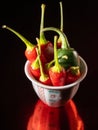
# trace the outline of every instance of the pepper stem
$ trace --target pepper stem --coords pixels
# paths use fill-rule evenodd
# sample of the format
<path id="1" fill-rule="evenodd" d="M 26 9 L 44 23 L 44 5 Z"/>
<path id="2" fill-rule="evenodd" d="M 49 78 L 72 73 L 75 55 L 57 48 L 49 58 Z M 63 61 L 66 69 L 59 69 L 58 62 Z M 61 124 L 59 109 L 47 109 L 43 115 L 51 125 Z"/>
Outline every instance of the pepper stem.
<path id="1" fill-rule="evenodd" d="M 59 2 L 60 6 L 60 29 L 63 33 L 63 7 L 62 2 Z M 62 43 L 61 37 L 59 35 L 58 42 Z"/>
<path id="2" fill-rule="evenodd" d="M 44 20 L 45 8 L 45 6 L 47 5 L 43 4 L 41 6 L 41 18 L 40 29 L 40 44 L 46 44 L 47 42 L 46 38 L 45 37 L 44 32 L 41 31 L 44 27 Z"/>
<path id="3" fill-rule="evenodd" d="M 45 75 L 42 64 L 40 57 L 41 53 L 40 44 L 40 42 L 38 38 L 36 38 L 38 45 L 38 47 L 37 51 L 39 63 L 40 69 L 40 73 L 41 73 L 40 77 L 40 81 L 42 81 L 42 82 L 47 80 L 47 75 Z"/>
<path id="4" fill-rule="evenodd" d="M 60 36 L 62 41 L 62 48 L 67 49 L 70 47 L 66 36 L 64 33 L 64 31 L 63 33 L 60 29 L 53 27 L 47 27 L 45 28 L 44 28 L 40 31 L 44 32 L 42 31 L 53 31 L 57 32 Z"/>
<path id="5" fill-rule="evenodd" d="M 46 69 L 48 70 L 53 64 L 55 62 L 54 59 L 48 63 L 45 64 Z"/>
<path id="6" fill-rule="evenodd" d="M 55 69 L 52 69 L 56 72 L 60 72 L 61 71 L 61 67 L 58 61 L 57 46 L 57 36 L 54 36 L 54 58 L 55 64 L 53 68 Z"/>
<path id="7" fill-rule="evenodd" d="M 63 31 L 63 7 L 62 2 L 59 2 L 60 6 L 60 11 L 61 21 L 60 26 L 60 30 Z"/>
<path id="8" fill-rule="evenodd" d="M 31 67 L 35 69 L 38 69 L 39 67 L 39 63 L 38 52 L 37 55 L 37 56 L 35 60 L 31 63 Z M 37 52 L 37 48 L 36 47 L 36 52 Z"/>
<path id="9" fill-rule="evenodd" d="M 11 28 L 5 25 L 4 25 L 1 27 L 7 29 L 12 32 L 20 38 L 25 44 L 28 50 L 34 48 L 36 46 L 34 45 L 30 42 L 23 36 L 19 33 Z"/>

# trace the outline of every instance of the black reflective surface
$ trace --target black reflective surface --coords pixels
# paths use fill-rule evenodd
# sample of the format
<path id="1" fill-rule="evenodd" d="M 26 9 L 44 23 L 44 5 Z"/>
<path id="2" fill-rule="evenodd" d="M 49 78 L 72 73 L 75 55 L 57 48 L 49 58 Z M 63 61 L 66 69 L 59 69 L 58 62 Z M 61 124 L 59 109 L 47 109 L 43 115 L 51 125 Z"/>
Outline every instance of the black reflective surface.
<path id="1" fill-rule="evenodd" d="M 42 1 L 35 0 L 33 1 L 27 1 L 19 3 L 19 1 L 15 1 L 11 2 L 10 0 L 6 2 L 1 0 L 0 9 L 0 130 L 37 130 L 39 126 L 39 128 L 43 130 L 43 124 L 40 119 L 45 120 L 44 117 L 39 117 L 43 112 L 47 106 L 42 103 L 38 98 L 33 89 L 30 81 L 26 77 L 24 71 L 24 66 L 26 59 L 24 55 L 25 45 L 14 35 L 5 30 L 2 30 L 1 25 L 5 24 L 13 28 L 22 34 L 27 38 L 34 43 L 36 43 L 35 36 L 39 37 L 40 15 L 40 6 L 42 2 L 46 3 L 47 5 L 46 11 L 45 26 L 52 26 L 59 27 L 59 6 L 58 2 Z M 64 107 L 60 108 L 53 109 L 48 107 L 45 114 L 47 121 L 49 116 L 51 124 L 46 125 L 52 128 L 56 125 L 55 122 L 59 122 L 58 126 L 56 126 L 62 130 L 98 130 L 98 94 L 97 90 L 98 85 L 97 80 L 98 67 L 97 58 L 98 29 L 97 4 L 93 1 L 86 2 L 88 1 L 73 1 L 75 2 L 69 1 L 64 1 L 64 31 L 67 36 L 70 43 L 72 47 L 74 47 L 85 60 L 88 66 L 88 73 L 86 77 L 80 85 L 79 89 L 77 93 L 74 98 L 70 101 Z M 56 120 L 54 120 L 54 124 L 52 121 L 51 123 L 51 118 L 56 116 Z M 46 37 L 51 39 L 50 35 Z M 37 111 L 39 107 L 41 110 Z"/>

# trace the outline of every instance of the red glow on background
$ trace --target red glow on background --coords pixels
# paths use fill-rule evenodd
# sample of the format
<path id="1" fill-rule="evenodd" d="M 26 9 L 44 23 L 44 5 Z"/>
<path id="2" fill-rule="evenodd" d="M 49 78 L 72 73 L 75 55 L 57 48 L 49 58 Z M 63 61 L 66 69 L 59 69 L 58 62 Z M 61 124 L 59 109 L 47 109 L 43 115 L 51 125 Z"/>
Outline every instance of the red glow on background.
<path id="1" fill-rule="evenodd" d="M 74 102 L 71 100 L 66 103 L 64 107 L 55 108 L 49 107 L 42 102 L 43 101 L 38 100 L 38 101 L 33 112 L 33 113 L 29 119 L 27 127 L 27 130 L 63 130 L 61 129 L 70 130 L 84 130 L 84 124 L 78 112 Z"/>

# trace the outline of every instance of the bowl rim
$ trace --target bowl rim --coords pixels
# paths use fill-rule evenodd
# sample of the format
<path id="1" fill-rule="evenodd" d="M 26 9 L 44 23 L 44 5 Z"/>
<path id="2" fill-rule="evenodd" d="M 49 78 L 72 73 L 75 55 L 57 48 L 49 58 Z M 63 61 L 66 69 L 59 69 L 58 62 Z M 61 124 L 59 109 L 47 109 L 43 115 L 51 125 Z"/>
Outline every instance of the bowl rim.
<path id="1" fill-rule="evenodd" d="M 88 69 L 87 65 L 84 59 L 80 56 L 79 55 L 80 60 L 83 64 L 85 68 L 85 72 L 81 75 L 79 79 L 74 82 L 73 83 L 62 86 L 54 86 L 46 85 L 41 83 L 36 80 L 28 69 L 29 64 L 30 66 L 30 61 L 27 60 L 25 63 L 24 68 L 25 75 L 26 75 L 28 79 L 33 83 L 31 84 L 35 84 L 46 89 L 58 90 L 65 89 L 72 87 L 79 84 L 82 80 L 86 77 Z"/>

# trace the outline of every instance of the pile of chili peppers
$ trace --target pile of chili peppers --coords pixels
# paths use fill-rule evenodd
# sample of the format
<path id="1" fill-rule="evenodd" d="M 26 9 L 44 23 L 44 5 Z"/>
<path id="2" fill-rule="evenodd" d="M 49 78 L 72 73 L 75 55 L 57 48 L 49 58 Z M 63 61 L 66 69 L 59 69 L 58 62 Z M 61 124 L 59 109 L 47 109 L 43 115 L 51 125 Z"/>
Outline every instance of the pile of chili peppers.
<path id="1" fill-rule="evenodd" d="M 1 27 L 7 29 L 16 35 L 24 42 L 26 46 L 25 53 L 26 58 L 30 63 L 30 70 L 35 79 L 44 84 L 54 86 L 63 86 L 74 82 L 81 76 L 79 64 L 80 66 L 79 60 L 79 56 L 76 50 L 75 49 L 70 47 L 68 40 L 64 32 L 63 31 L 63 11 L 62 2 L 60 2 L 60 13 L 61 19 L 60 28 L 50 27 L 44 27 L 44 22 L 45 4 L 41 4 L 41 15 L 40 30 L 39 37 L 40 38 L 36 37 L 36 44 L 33 44 L 23 36 L 19 33 L 11 28 L 5 25 L 4 25 Z M 54 43 L 50 42 L 52 41 L 47 40 L 44 33 L 46 31 L 53 31 L 57 33 L 56 37 L 55 35 L 54 38 Z"/>

